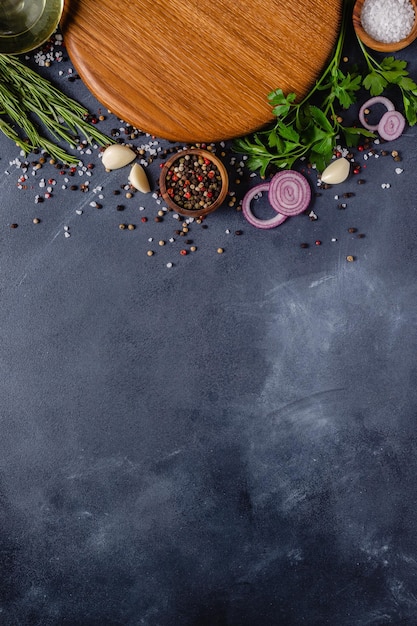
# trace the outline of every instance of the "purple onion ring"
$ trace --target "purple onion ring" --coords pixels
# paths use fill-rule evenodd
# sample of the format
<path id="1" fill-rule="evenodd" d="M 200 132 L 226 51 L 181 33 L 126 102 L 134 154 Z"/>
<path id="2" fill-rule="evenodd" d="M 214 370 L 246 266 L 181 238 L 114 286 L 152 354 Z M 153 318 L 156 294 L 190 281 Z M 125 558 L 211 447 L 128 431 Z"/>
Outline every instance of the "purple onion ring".
<path id="1" fill-rule="evenodd" d="M 388 141 L 396 139 L 401 135 L 404 129 L 405 125 L 405 118 L 400 112 L 396 111 L 387 111 L 381 118 L 378 127 L 378 133 L 384 140 Z"/>
<path id="2" fill-rule="evenodd" d="M 311 188 L 306 178 L 299 172 L 292 170 L 284 170 L 277 173 L 271 180 L 268 196 L 272 207 L 278 212 L 288 217 L 297 215 L 305 211 L 309 206 L 311 199 Z"/>
<path id="3" fill-rule="evenodd" d="M 248 191 L 243 198 L 242 207 L 242 212 L 246 220 L 252 225 L 261 229 L 270 229 L 278 226 L 286 220 L 286 216 L 279 213 L 272 218 L 265 220 L 257 218 L 253 215 L 251 208 L 251 201 L 256 195 L 265 191 L 269 191 L 270 185 L 269 181 L 257 185 Z"/>
<path id="4" fill-rule="evenodd" d="M 367 122 L 365 118 L 365 111 L 373 105 L 376 104 L 381 104 L 386 107 L 387 111 L 395 111 L 395 107 L 393 103 L 387 98 L 383 96 L 375 96 L 364 103 L 360 109 L 359 114 L 359 119 L 363 127 L 370 131 L 377 131 L 380 124 L 372 125 Z"/>

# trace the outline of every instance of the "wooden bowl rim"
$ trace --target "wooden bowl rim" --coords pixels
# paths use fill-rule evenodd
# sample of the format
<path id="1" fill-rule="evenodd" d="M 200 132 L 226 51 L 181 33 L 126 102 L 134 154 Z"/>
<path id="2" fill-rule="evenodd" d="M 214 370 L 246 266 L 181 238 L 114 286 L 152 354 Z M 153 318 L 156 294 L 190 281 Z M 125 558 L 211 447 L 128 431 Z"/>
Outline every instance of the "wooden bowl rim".
<path id="1" fill-rule="evenodd" d="M 169 158 L 164 164 L 161 170 L 159 181 L 160 193 L 170 210 L 185 216 L 194 217 L 204 216 L 215 211 L 224 201 L 228 192 L 228 174 L 225 166 L 218 156 L 208 150 L 197 148 L 191 148 L 178 151 Z M 201 210 L 189 210 L 179 206 L 173 201 L 167 192 L 166 185 L 166 176 L 168 171 L 173 164 L 182 157 L 188 154 L 198 154 L 212 161 L 216 166 L 220 173 L 222 181 L 222 187 L 218 198 L 211 204 L 207 207 Z"/>
<path id="2" fill-rule="evenodd" d="M 380 42 L 372 38 L 363 28 L 361 22 L 361 11 L 365 0 L 356 0 L 353 10 L 352 19 L 355 32 L 364 44 L 368 47 L 379 52 L 395 52 L 401 50 L 411 44 L 417 38 L 417 0 L 410 0 L 415 13 L 415 17 L 414 24 L 408 36 L 400 41 L 388 43 Z"/>

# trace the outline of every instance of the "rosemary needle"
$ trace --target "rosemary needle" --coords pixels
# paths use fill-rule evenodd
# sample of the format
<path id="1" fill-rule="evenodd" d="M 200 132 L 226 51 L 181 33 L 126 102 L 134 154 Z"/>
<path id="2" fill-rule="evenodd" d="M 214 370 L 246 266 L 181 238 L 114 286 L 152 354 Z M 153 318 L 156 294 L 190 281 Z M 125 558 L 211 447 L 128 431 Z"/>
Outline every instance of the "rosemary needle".
<path id="1" fill-rule="evenodd" d="M 71 164 L 79 162 L 79 158 L 58 145 L 56 141 L 64 141 L 70 148 L 74 148 L 76 144 L 75 134 L 80 133 L 90 142 L 94 141 L 103 146 L 113 141 L 87 121 L 88 110 L 75 100 L 66 95 L 48 81 L 15 57 L 0 54 L 0 131 L 14 142 L 27 154 L 36 149 L 42 149 L 52 157 L 64 163 Z M 35 122 L 36 118 L 55 141 L 47 139 L 41 132 Z"/>

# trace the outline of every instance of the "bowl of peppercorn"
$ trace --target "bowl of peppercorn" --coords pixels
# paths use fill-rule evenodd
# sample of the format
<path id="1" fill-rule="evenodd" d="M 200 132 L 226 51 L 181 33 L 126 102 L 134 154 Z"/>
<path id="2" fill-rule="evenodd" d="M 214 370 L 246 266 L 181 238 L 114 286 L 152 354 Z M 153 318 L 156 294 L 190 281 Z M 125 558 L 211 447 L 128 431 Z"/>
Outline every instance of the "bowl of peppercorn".
<path id="1" fill-rule="evenodd" d="M 356 0 L 353 10 L 352 19 L 355 32 L 360 41 L 372 50 L 385 53 L 396 52 L 410 45 L 417 38 L 417 0 L 401 0 L 395 8 L 395 12 L 392 11 L 392 4 L 383 0 Z"/>
<path id="2" fill-rule="evenodd" d="M 193 148 L 180 151 L 168 159 L 164 164 L 161 171 L 159 181 L 160 192 L 169 209 L 186 216 L 197 217 L 206 215 L 216 210 L 223 204 L 228 192 L 228 176 L 225 166 L 217 156 L 207 150 Z"/>

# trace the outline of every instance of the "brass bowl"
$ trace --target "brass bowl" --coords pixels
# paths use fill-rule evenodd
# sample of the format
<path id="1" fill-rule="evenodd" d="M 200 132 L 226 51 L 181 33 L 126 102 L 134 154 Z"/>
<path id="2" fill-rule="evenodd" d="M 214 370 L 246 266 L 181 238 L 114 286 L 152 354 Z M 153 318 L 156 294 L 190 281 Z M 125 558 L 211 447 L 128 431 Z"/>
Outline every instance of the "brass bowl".
<path id="1" fill-rule="evenodd" d="M 415 17 L 414 24 L 408 36 L 405 38 L 397 42 L 386 43 L 378 41 L 371 37 L 364 29 L 361 22 L 361 12 L 365 0 L 356 0 L 353 10 L 352 19 L 355 32 L 361 41 L 369 48 L 378 52 L 389 53 L 398 51 L 410 45 L 417 38 L 417 0 L 410 0 L 415 13 Z"/>
<path id="2" fill-rule="evenodd" d="M 225 166 L 219 158 L 208 150 L 194 148 L 180 151 L 176 153 L 165 162 L 162 168 L 159 179 L 159 185 L 161 194 L 169 209 L 184 216 L 193 217 L 198 217 L 206 215 L 213 212 L 223 204 L 228 192 L 228 175 Z M 220 191 L 216 198 L 197 209 L 189 209 L 182 206 L 173 199 L 170 190 L 169 182 L 172 170 L 175 166 L 176 162 L 180 163 L 183 158 L 192 155 L 197 155 L 209 160 L 215 167 L 218 171 L 221 181 Z"/>

